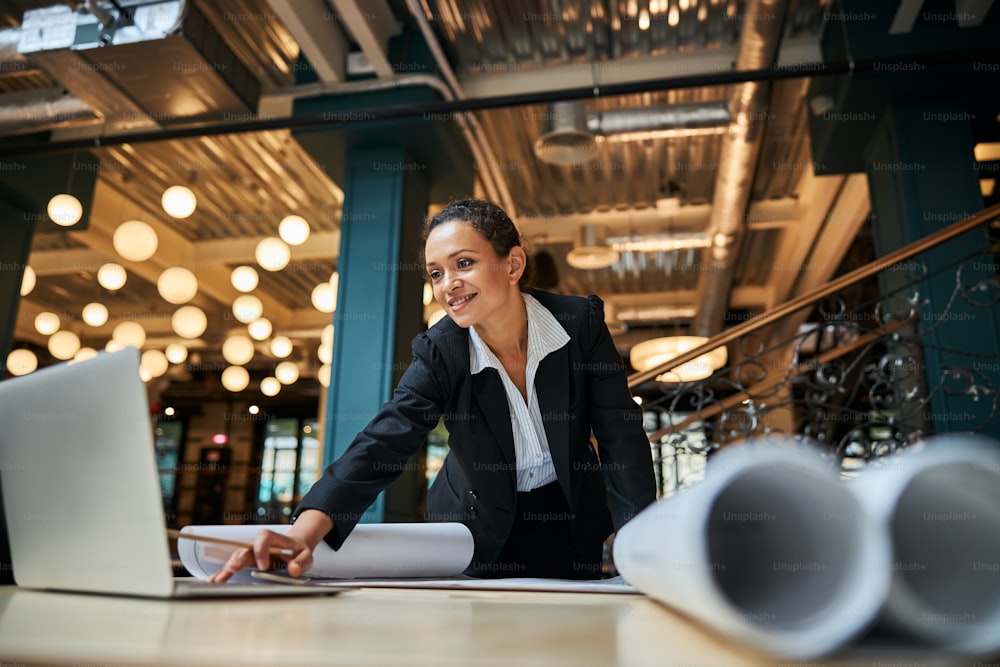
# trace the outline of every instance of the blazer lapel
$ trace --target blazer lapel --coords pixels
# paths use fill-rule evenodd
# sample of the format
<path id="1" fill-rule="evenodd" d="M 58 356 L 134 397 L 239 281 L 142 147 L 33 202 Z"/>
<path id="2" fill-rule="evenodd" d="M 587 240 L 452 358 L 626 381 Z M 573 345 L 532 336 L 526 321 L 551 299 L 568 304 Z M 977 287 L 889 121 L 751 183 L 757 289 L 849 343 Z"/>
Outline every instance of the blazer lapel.
<path id="1" fill-rule="evenodd" d="M 510 412 L 506 394 L 497 371 L 492 368 L 487 368 L 477 373 L 472 375 L 473 399 L 478 405 L 508 465 L 512 478 L 516 479 L 515 467 L 516 463 Z"/>
<path id="2" fill-rule="evenodd" d="M 568 412 L 569 403 L 568 344 L 546 356 L 539 364 L 535 378 L 535 386 L 546 435 L 556 474 L 567 496 L 570 497 L 569 421 L 573 417 Z"/>

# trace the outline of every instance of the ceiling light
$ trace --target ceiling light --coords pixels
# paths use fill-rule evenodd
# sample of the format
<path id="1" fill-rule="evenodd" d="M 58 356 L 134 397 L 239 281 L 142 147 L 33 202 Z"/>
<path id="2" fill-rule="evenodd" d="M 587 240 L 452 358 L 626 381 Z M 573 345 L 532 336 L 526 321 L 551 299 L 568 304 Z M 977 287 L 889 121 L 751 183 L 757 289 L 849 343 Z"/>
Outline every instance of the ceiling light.
<path id="1" fill-rule="evenodd" d="M 323 387 L 330 387 L 331 366 L 328 364 L 323 364 L 318 368 L 316 378 Z"/>
<path id="2" fill-rule="evenodd" d="M 58 194 L 50 199 L 47 206 L 47 212 L 50 219 L 59 226 L 70 227 L 76 224 L 82 217 L 83 209 L 82 205 L 78 199 L 72 195 L 68 194 Z"/>
<path id="3" fill-rule="evenodd" d="M 267 377 L 260 381 L 260 391 L 266 396 L 275 396 L 281 391 L 281 383 L 274 377 Z"/>
<path id="4" fill-rule="evenodd" d="M 145 343 L 147 335 L 145 330 L 142 325 L 137 322 L 131 321 L 123 321 L 114 328 L 112 335 L 112 339 L 120 343 L 124 346 L 131 346 L 137 348 L 141 348 Z"/>
<path id="5" fill-rule="evenodd" d="M 242 335 L 234 335 L 229 337 L 223 342 L 222 349 L 222 354 L 226 361 L 233 365 L 240 366 L 244 365 L 250 362 L 254 355 L 254 345 L 251 339 Z"/>
<path id="6" fill-rule="evenodd" d="M 321 344 L 318 348 L 317 352 L 317 356 L 320 361 L 325 364 L 329 364 L 332 363 L 332 344 L 329 345 L 325 344 Z"/>
<path id="7" fill-rule="evenodd" d="M 586 117 L 582 101 L 561 101 L 550 104 L 545 115 L 546 127 L 544 132 L 534 144 L 534 152 L 539 159 L 550 164 L 561 165 L 569 165 L 583 163 L 597 152 L 597 144 L 594 136 L 586 127 Z"/>
<path id="8" fill-rule="evenodd" d="M 52 356 L 60 360 L 68 360 L 73 358 L 79 350 L 81 346 L 80 338 L 73 332 L 65 330 L 55 332 L 48 340 L 47 347 Z"/>
<path id="9" fill-rule="evenodd" d="M 99 353 L 94 348 L 88 347 L 81 347 L 73 357 L 73 362 L 79 362 L 96 357 Z"/>
<path id="10" fill-rule="evenodd" d="M 30 349 L 20 348 L 11 351 L 8 355 L 6 361 L 6 368 L 9 373 L 14 376 L 21 376 L 32 372 L 37 369 L 38 363 L 37 357 Z"/>
<path id="11" fill-rule="evenodd" d="M 125 345 L 120 342 L 113 339 L 110 339 L 106 344 L 104 349 L 108 352 L 116 352 L 125 349 Z"/>
<path id="12" fill-rule="evenodd" d="M 97 274 L 97 279 L 100 285 L 111 291 L 115 291 L 123 287 L 127 279 L 127 274 L 124 267 L 116 263 L 106 263 L 99 268 Z"/>
<path id="13" fill-rule="evenodd" d="M 293 348 L 292 342 L 287 336 L 275 336 L 270 343 L 270 350 L 272 355 L 279 358 L 284 358 L 290 355 Z"/>
<path id="14" fill-rule="evenodd" d="M 153 256 L 158 246 L 158 237 L 156 231 L 148 224 L 139 220 L 129 220 L 118 226 L 113 235 L 112 242 L 116 252 L 126 260 L 138 262 L 146 260 Z"/>
<path id="15" fill-rule="evenodd" d="M 84 306 L 82 310 L 82 318 L 85 323 L 91 326 L 96 327 L 102 326 L 108 321 L 109 313 L 108 308 L 101 303 L 95 302 L 91 302 Z"/>
<path id="16" fill-rule="evenodd" d="M 183 219 L 192 215 L 196 208 L 197 204 L 197 200 L 195 194 L 187 187 L 180 185 L 168 187 L 163 193 L 161 199 L 161 204 L 164 210 L 171 216 L 178 219 Z"/>
<path id="17" fill-rule="evenodd" d="M 263 306 L 262 302 L 258 297 L 248 294 L 243 294 L 235 299 L 233 303 L 232 310 L 237 320 L 245 324 L 247 324 L 261 317 L 263 312 Z"/>
<path id="18" fill-rule="evenodd" d="M 321 344 L 326 345 L 332 346 L 333 342 L 334 330 L 334 326 L 331 322 L 324 327 L 321 333 Z"/>
<path id="19" fill-rule="evenodd" d="M 178 266 L 165 269 L 157 279 L 157 290 L 161 297 L 168 302 L 176 305 L 180 305 L 188 302 L 197 294 L 198 286 L 198 280 L 194 273 L 186 268 Z"/>
<path id="20" fill-rule="evenodd" d="M 569 265 L 574 268 L 584 270 L 593 270 L 609 268 L 619 261 L 620 257 L 619 253 L 610 247 L 604 246 L 585 246 L 572 249 L 567 253 L 566 260 Z"/>
<path id="21" fill-rule="evenodd" d="M 207 327 L 207 316 L 198 306 L 186 305 L 178 309 L 171 317 L 171 324 L 174 331 L 180 336 L 184 338 L 193 339 L 198 337 L 203 334 Z"/>
<path id="22" fill-rule="evenodd" d="M 658 367 L 676 357 L 707 342 L 709 338 L 697 336 L 672 336 L 643 341 L 632 347 L 630 353 L 630 363 L 636 370 L 641 372 Z M 677 383 L 682 382 L 692 382 L 710 377 L 715 371 L 724 366 L 727 360 L 727 350 L 725 346 L 720 346 L 656 377 L 657 382 Z"/>
<path id="23" fill-rule="evenodd" d="M 28 296 L 34 288 L 36 284 L 36 275 L 33 269 L 29 266 L 25 264 L 20 291 L 20 296 Z"/>
<path id="24" fill-rule="evenodd" d="M 258 286 L 259 278 L 257 271 L 253 268 L 245 265 L 236 267 L 231 274 L 230 280 L 234 288 L 241 292 L 245 293 L 250 292 Z"/>
<path id="25" fill-rule="evenodd" d="M 282 219 L 279 225 L 279 235 L 283 241 L 290 245 L 296 246 L 300 245 L 306 241 L 310 234 L 310 228 L 308 222 L 303 218 L 297 215 L 289 215 Z"/>
<path id="26" fill-rule="evenodd" d="M 266 270 L 271 271 L 279 271 L 287 266 L 290 259 L 290 250 L 287 244 L 279 238 L 269 237 L 260 241 L 255 248 L 255 258 L 259 265 Z"/>
<path id="27" fill-rule="evenodd" d="M 252 339 L 260 341 L 266 340 L 272 334 L 272 323 L 266 318 L 260 317 L 247 324 L 248 333 Z"/>
<path id="28" fill-rule="evenodd" d="M 275 369 L 275 376 L 278 381 L 285 385 L 293 384 L 299 377 L 299 368 L 293 361 L 285 361 L 278 364 Z"/>
<path id="29" fill-rule="evenodd" d="M 311 302 L 315 309 L 323 313 L 330 313 L 334 312 L 336 304 L 336 295 L 330 282 L 324 282 L 315 286 L 311 294 Z"/>
<path id="30" fill-rule="evenodd" d="M 140 361 L 140 371 L 145 371 L 153 378 L 162 376 L 169 369 L 169 363 L 163 351 L 152 349 L 142 353 Z"/>
<path id="31" fill-rule="evenodd" d="M 224 387 L 229 391 L 236 392 L 244 390 L 249 384 L 250 379 L 249 372 L 244 368 L 240 366 L 230 366 L 225 369 L 221 376 L 221 380 Z"/>
<path id="32" fill-rule="evenodd" d="M 977 162 L 986 162 L 1000 160 L 1000 142 L 982 142 L 974 145 L 974 156 Z"/>
<path id="33" fill-rule="evenodd" d="M 165 356 L 170 363 L 177 364 L 183 363 L 186 360 L 188 352 L 186 346 L 180 343 L 169 343 L 165 349 Z"/>
<path id="34" fill-rule="evenodd" d="M 52 312 L 44 311 L 35 316 L 34 325 L 35 329 L 39 334 L 46 335 L 50 335 L 58 331 L 61 325 L 58 315 Z"/>
<path id="35" fill-rule="evenodd" d="M 432 285 L 428 282 L 425 282 L 423 289 L 423 297 L 422 301 L 424 306 L 428 306 L 434 300 L 433 289 Z"/>

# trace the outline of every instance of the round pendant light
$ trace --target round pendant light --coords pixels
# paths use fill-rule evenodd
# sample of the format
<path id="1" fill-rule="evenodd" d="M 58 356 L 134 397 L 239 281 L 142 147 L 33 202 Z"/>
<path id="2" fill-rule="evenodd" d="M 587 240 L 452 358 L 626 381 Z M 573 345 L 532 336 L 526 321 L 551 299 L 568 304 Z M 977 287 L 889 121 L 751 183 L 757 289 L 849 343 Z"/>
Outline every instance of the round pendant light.
<path id="1" fill-rule="evenodd" d="M 129 220 L 118 226 L 113 235 L 112 242 L 117 253 L 126 260 L 138 262 L 146 260 L 153 256 L 158 246 L 158 237 L 156 231 L 148 224 L 139 220 Z"/>
<path id="2" fill-rule="evenodd" d="M 188 302 L 197 294 L 198 282 L 194 273 L 185 267 L 176 266 L 165 269 L 157 279 L 157 290 L 161 297 L 168 302 L 176 305 L 180 305 Z"/>
<path id="3" fill-rule="evenodd" d="M 244 368 L 240 366 L 229 366 L 223 372 L 221 376 L 221 380 L 224 387 L 228 390 L 234 392 L 238 392 L 246 389 L 249 384 L 250 379 L 249 372 Z"/>
<path id="4" fill-rule="evenodd" d="M 180 336 L 184 338 L 193 339 L 202 335 L 207 327 L 207 316 L 198 306 L 187 305 L 179 308 L 171 317 L 171 324 L 174 331 Z"/>
<path id="5" fill-rule="evenodd" d="M 168 188 L 164 191 L 161 197 L 161 204 L 164 210 L 173 217 L 179 219 L 184 219 L 190 217 L 194 212 L 197 206 L 197 200 L 195 194 L 187 187 L 180 185 L 176 185 Z"/>
<path id="6" fill-rule="evenodd" d="M 258 286 L 259 278 L 257 271 L 252 267 L 243 265 L 235 268 L 231 273 L 230 281 L 234 288 L 241 292 L 245 293 L 250 292 Z"/>
<path id="7" fill-rule="evenodd" d="M 116 263 L 106 263 L 99 268 L 97 274 L 97 278 L 100 285 L 111 291 L 115 291 L 121 288 L 125 285 L 127 278 L 127 274 L 124 267 Z"/>
<path id="8" fill-rule="evenodd" d="M 103 325 L 108 321 L 109 312 L 106 306 L 98 302 L 91 302 L 84 306 L 82 310 L 82 318 L 85 323 L 96 328 Z"/>
<path id="9" fill-rule="evenodd" d="M 59 226 L 68 227 L 74 226 L 82 218 L 83 208 L 81 203 L 75 196 L 68 194 L 57 194 L 50 199 L 47 205 L 47 213 L 50 219 Z"/>

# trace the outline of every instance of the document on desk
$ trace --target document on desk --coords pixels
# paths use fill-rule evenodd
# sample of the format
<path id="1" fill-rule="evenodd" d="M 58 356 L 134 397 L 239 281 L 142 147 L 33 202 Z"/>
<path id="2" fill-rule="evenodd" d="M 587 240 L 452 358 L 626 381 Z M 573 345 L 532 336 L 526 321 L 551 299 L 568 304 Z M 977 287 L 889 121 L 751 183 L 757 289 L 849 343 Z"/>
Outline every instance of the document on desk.
<path id="1" fill-rule="evenodd" d="M 463 576 L 442 578 L 328 580 L 317 582 L 317 585 L 344 588 L 406 588 L 468 590 L 556 592 L 579 593 L 598 593 L 641 594 L 637 589 L 626 582 L 621 576 L 598 580 L 578 580 L 535 578 L 509 578 L 485 579 Z"/>
<path id="2" fill-rule="evenodd" d="M 314 552 L 314 563 L 308 574 L 312 578 L 361 579 L 458 577 L 472 560 L 474 545 L 471 533 L 462 523 L 406 523 L 360 524 L 351 533 L 339 550 L 335 551 L 322 541 Z M 178 539 L 178 554 L 182 563 L 191 575 L 200 579 L 206 579 L 221 568 L 236 548 L 183 539 Z M 252 543 L 259 529 L 266 528 L 278 533 L 286 533 L 291 526 L 282 525 L 222 525 L 186 526 L 181 534 L 191 534 Z M 234 576 L 232 581 L 253 582 L 250 572 L 245 570 Z"/>

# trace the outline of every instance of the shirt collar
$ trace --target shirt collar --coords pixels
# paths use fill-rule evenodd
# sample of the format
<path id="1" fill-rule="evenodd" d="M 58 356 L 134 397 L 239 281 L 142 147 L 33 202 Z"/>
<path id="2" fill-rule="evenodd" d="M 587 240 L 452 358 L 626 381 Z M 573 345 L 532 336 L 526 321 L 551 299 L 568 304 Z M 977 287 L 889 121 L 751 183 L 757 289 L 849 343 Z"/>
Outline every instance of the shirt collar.
<path id="1" fill-rule="evenodd" d="M 540 360 L 552 352 L 566 345 L 569 341 L 570 337 L 551 312 L 530 295 L 522 292 L 526 310 L 528 325 L 528 358 L 529 366 L 532 360 Z M 474 326 L 469 326 L 470 354 L 470 371 L 473 375 L 489 367 L 499 370 L 503 367 L 495 355 L 479 336 Z"/>

